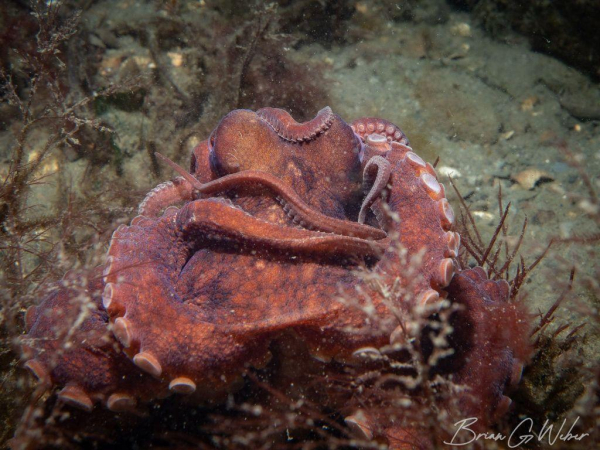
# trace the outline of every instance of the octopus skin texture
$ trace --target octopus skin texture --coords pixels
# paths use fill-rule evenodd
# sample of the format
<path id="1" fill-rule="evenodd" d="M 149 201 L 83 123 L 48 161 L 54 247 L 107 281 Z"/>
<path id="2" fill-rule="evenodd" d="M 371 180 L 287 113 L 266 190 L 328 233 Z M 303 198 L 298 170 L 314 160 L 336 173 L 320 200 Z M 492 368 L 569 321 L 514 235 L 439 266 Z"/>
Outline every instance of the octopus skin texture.
<path id="1" fill-rule="evenodd" d="M 336 300 L 342 292 L 363 292 L 371 289 L 363 277 L 357 275 L 358 267 L 376 275 L 383 285 L 401 284 L 406 295 L 393 307 L 406 312 L 445 298 L 462 307 L 454 317 L 453 354 L 444 370 L 474 391 L 464 399 L 464 408 L 489 425 L 507 410 L 510 402 L 503 392 L 517 381 L 528 352 L 526 315 L 508 300 L 509 290 L 506 282 L 489 280 L 482 268 L 462 269 L 457 261 L 461 237 L 453 230 L 454 214 L 433 167 L 413 152 L 404 133 L 393 123 L 375 118 L 363 118 L 347 124 L 327 106 L 313 120 L 300 124 L 281 109 L 235 110 L 224 117 L 208 138 L 193 151 L 189 172 L 160 156 L 181 175 L 150 190 L 129 226 L 121 225 L 112 235 L 104 266 L 83 276 L 70 274 L 53 288 L 40 303 L 26 313 L 25 365 L 41 382 L 61 387 L 57 399 L 90 412 L 98 403 L 118 412 L 173 393 L 198 401 L 219 398 L 235 390 L 249 369 L 262 367 L 269 362 L 271 345 L 283 336 L 293 335 L 324 365 L 333 360 L 353 363 L 362 350 L 386 345 L 399 334 L 399 322 L 382 296 L 372 292 L 374 313 L 383 320 L 373 321 L 357 306 Z M 368 438 L 380 437 L 393 448 L 428 447 L 429 443 L 407 439 L 410 430 L 398 429 L 374 412 L 370 420 L 348 417 L 347 423 Z M 67 331 L 63 315 L 71 310 L 80 320 Z M 91 299 L 86 316 L 80 314 L 82 292 Z M 418 261 L 417 275 L 406 269 L 407 261 Z"/>

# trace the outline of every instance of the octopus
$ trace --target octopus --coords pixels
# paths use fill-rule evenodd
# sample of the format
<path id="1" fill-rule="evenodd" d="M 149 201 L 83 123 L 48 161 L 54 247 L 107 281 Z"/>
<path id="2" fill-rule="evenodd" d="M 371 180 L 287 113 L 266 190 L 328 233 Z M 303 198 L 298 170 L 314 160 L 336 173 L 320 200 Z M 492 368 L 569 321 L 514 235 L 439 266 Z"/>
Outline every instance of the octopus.
<path id="1" fill-rule="evenodd" d="M 452 317 L 452 352 L 435 371 L 452 375 L 454 382 L 468 387 L 469 395 L 455 394 L 466 415 L 479 417 L 483 428 L 507 412 L 511 401 L 504 393 L 518 382 L 528 354 L 528 315 L 509 299 L 509 284 L 502 280 L 490 280 L 482 267 L 464 268 L 459 264 L 460 236 L 454 229 L 455 216 L 434 168 L 414 152 L 400 127 L 379 118 L 361 118 L 347 124 L 327 106 L 311 120 L 300 124 L 282 109 L 235 110 L 226 115 L 206 140 L 193 149 L 189 171 L 158 154 L 179 176 L 152 189 L 139 206 L 139 215 L 113 232 L 104 266 L 92 271 L 68 273 L 37 305 L 28 308 L 25 318 L 27 334 L 23 338 L 24 365 L 40 383 L 58 387 L 57 401 L 90 412 L 102 406 L 112 411 L 133 411 L 138 405 L 176 394 L 198 402 L 222 398 L 239 387 L 248 372 L 270 365 L 273 344 L 291 336 L 324 368 L 361 364 L 364 355 L 378 354 L 380 348 L 410 339 L 402 317 L 424 310 L 431 314 L 442 302 L 459 307 Z M 346 425 L 362 438 L 379 440 L 396 449 L 433 447 L 433 443 L 372 409 L 352 412 L 349 405 L 341 405 Z M 369 293 L 369 312 L 353 303 L 339 300 L 341 293 Z M 383 286 L 393 286 L 402 294 L 391 298 L 372 288 L 372 276 Z M 293 350 L 276 357 L 294 359 Z M 83 308 L 81 295 L 92 299 Z M 76 322 L 67 324 L 64 318 L 75 316 Z"/>

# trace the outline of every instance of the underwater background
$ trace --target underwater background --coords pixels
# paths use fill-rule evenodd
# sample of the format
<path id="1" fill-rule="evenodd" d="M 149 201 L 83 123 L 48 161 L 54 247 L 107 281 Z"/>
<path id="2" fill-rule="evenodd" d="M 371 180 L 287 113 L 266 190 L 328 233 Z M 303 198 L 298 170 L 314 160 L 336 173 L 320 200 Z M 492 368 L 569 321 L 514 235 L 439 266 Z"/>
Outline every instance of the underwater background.
<path id="1" fill-rule="evenodd" d="M 24 368 L 20 342 L 27 308 L 40 302 L 44 284 L 61 278 L 68 270 L 91 268 L 103 263 L 111 234 L 119 225 L 129 223 L 148 190 L 175 175 L 154 156 L 157 151 L 188 168 L 191 153 L 229 111 L 239 108 L 257 109 L 268 106 L 284 108 L 299 122 L 311 119 L 326 105 L 348 122 L 360 117 L 380 117 L 400 126 L 417 154 L 435 165 L 463 227 L 476 227 L 484 242 L 497 236 L 507 254 L 518 246 L 511 277 L 519 270 L 528 272 L 518 298 L 532 314 L 534 352 L 512 397 L 511 410 L 489 432 L 505 432 L 528 416 L 537 424 L 576 422 L 574 432 L 590 434 L 581 440 L 549 442 L 547 438 L 525 443 L 522 448 L 595 448 L 600 442 L 600 266 L 598 256 L 600 233 L 600 5 L 597 1 L 417 0 L 397 1 L 380 0 L 178 1 L 44 1 L 6 0 L 0 6 L 0 280 L 0 446 L 5 449 L 17 431 L 21 439 L 10 444 L 15 448 L 355 448 L 339 428 L 315 433 L 288 417 L 308 413 L 244 389 L 225 404 L 194 406 L 159 401 L 146 414 L 132 417 L 99 411 L 90 427 L 86 413 L 61 409 L 57 414 L 52 390 L 41 391 Z M 267 407 L 271 401 L 280 406 L 262 421 L 256 419 L 255 406 Z M 506 448 L 506 442 L 484 441 L 481 448 Z"/>

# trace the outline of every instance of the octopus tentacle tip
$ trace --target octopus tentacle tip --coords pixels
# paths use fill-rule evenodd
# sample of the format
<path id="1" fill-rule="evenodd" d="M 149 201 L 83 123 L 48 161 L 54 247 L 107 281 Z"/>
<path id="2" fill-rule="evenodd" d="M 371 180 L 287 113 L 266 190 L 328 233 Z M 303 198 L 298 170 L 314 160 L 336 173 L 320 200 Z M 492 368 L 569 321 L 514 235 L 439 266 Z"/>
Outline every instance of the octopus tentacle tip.
<path id="1" fill-rule="evenodd" d="M 109 255 L 106 260 L 105 266 L 102 273 L 105 284 L 112 270 L 113 263 L 115 258 L 111 255 Z"/>
<path id="2" fill-rule="evenodd" d="M 291 142 L 295 142 L 299 143 L 311 141 L 329 129 L 333 123 L 335 116 L 330 107 L 327 106 L 319 111 L 314 119 L 303 123 L 299 123 L 285 110 L 274 108 L 264 108 L 257 111 L 257 115 L 269 125 L 281 139 Z"/>
<path id="3" fill-rule="evenodd" d="M 114 412 L 131 411 L 136 405 L 136 400 L 131 396 L 127 394 L 119 393 L 114 393 L 116 394 L 111 394 L 107 400 L 106 405 L 108 409 Z"/>
<path id="4" fill-rule="evenodd" d="M 118 317 L 113 324 L 113 332 L 116 338 L 120 341 L 124 348 L 128 348 L 131 346 L 132 342 L 131 324 L 127 319 L 122 317 Z"/>
<path id="5" fill-rule="evenodd" d="M 437 199 L 441 196 L 442 192 L 442 188 L 440 184 L 432 174 L 428 173 L 423 173 L 420 178 L 424 186 L 427 190 L 430 195 L 433 199 Z"/>
<path id="6" fill-rule="evenodd" d="M 41 383 L 46 383 L 50 382 L 50 377 L 48 372 L 45 366 L 39 361 L 35 359 L 31 359 L 24 364 L 24 367 L 32 373 L 37 380 Z"/>
<path id="7" fill-rule="evenodd" d="M 162 367 L 156 358 L 150 352 L 144 351 L 135 355 L 133 359 L 134 364 L 144 371 L 153 376 L 157 378 L 161 376 L 162 372 Z"/>
<path id="8" fill-rule="evenodd" d="M 389 143 L 385 136 L 378 134 L 375 133 L 368 135 L 366 139 L 366 143 L 373 147 L 377 148 L 377 149 L 386 151 L 391 148 Z"/>
<path id="9" fill-rule="evenodd" d="M 454 275 L 456 268 L 454 261 L 450 258 L 444 258 L 440 263 L 438 277 L 439 275 L 438 283 L 440 287 L 444 287 L 449 285 Z"/>
<path id="10" fill-rule="evenodd" d="M 381 357 L 381 353 L 378 348 L 372 347 L 365 347 L 355 350 L 352 354 L 353 358 L 366 360 L 373 359 L 377 359 Z"/>
<path id="11" fill-rule="evenodd" d="M 368 440 L 372 440 L 373 438 L 372 426 L 370 425 L 368 420 L 362 412 L 357 412 L 359 413 L 346 417 L 344 420 L 348 427 L 358 436 L 362 439 Z"/>
<path id="12" fill-rule="evenodd" d="M 196 390 L 196 385 L 194 381 L 189 378 L 185 377 L 179 377 L 172 380 L 169 384 L 169 389 L 174 392 L 182 394 L 193 394 Z"/>
<path id="13" fill-rule="evenodd" d="M 440 299 L 440 295 L 436 290 L 432 289 L 426 291 L 420 295 L 418 303 L 423 306 L 430 305 L 434 304 L 436 302 Z"/>
<path id="14" fill-rule="evenodd" d="M 389 162 L 381 156 L 377 155 L 369 159 L 363 171 L 363 178 L 365 181 L 373 178 L 371 174 L 376 169 L 376 175 L 370 190 L 363 201 L 359 212 L 358 221 L 360 224 L 364 224 L 368 210 L 377 199 L 381 197 L 390 180 L 391 172 L 391 166 Z"/>
<path id="15" fill-rule="evenodd" d="M 310 352 L 311 357 L 317 361 L 318 361 L 325 364 L 330 363 L 333 359 L 332 355 L 327 355 L 316 352 Z"/>
<path id="16" fill-rule="evenodd" d="M 517 386 L 520 382 L 522 377 L 524 366 L 524 364 L 520 361 L 516 361 L 513 365 L 510 377 L 510 386 L 513 387 Z"/>
<path id="17" fill-rule="evenodd" d="M 25 314 L 25 325 L 27 329 L 29 329 L 33 326 L 36 314 L 37 308 L 35 305 L 31 305 L 33 306 L 28 307 Z"/>
<path id="18" fill-rule="evenodd" d="M 114 293 L 114 287 L 113 283 L 106 283 L 102 296 L 102 304 L 105 309 L 108 310 L 111 306 Z"/>
<path id="19" fill-rule="evenodd" d="M 425 168 L 426 164 L 424 160 L 419 156 L 415 153 L 411 151 L 410 151 L 406 153 L 406 158 L 415 166 L 419 168 Z"/>
<path id="20" fill-rule="evenodd" d="M 447 231 L 445 236 L 446 236 L 447 249 L 444 256 L 451 258 L 457 258 L 459 253 L 460 245 L 460 234 L 452 231 Z"/>
<path id="21" fill-rule="evenodd" d="M 85 411 L 90 413 L 93 408 L 93 403 L 91 399 L 84 390 L 79 387 L 75 386 L 67 386 L 58 393 L 58 399 L 62 402 L 69 405 Z"/>
<path id="22" fill-rule="evenodd" d="M 442 198 L 438 203 L 442 222 L 442 226 L 447 230 L 451 229 L 453 227 L 455 220 L 455 215 L 453 209 L 450 204 L 446 198 Z"/>

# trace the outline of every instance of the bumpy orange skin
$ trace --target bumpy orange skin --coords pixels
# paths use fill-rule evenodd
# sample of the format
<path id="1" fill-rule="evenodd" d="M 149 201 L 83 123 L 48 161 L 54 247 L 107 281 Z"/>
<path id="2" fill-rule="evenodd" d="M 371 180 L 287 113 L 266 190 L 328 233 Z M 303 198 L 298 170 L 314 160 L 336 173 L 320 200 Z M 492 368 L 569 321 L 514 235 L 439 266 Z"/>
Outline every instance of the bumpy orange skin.
<path id="1" fill-rule="evenodd" d="M 480 324 L 474 333 L 464 335 L 469 352 L 455 368 L 461 380 L 476 387 L 489 351 L 504 354 L 497 379 L 488 380 L 494 388 L 480 395 L 480 402 L 468 406 L 479 415 L 498 408 L 507 376 L 518 357 L 524 328 L 513 326 L 508 337 L 497 332 L 501 322 L 517 320 L 517 315 L 509 306 L 495 307 L 506 300 L 509 293 L 485 283 L 487 279 L 470 277 L 471 271 L 455 276 L 460 238 L 453 230 L 454 216 L 433 168 L 413 153 L 399 127 L 376 118 L 359 119 L 350 126 L 326 107 L 311 121 L 300 125 L 282 110 L 267 108 L 258 111 L 236 110 L 225 116 L 208 140 L 200 144 L 192 154 L 191 171 L 198 185 L 179 177 L 152 190 L 140 205 L 140 215 L 114 232 L 101 278 L 90 283 L 90 291 L 103 290 L 101 303 L 96 294 L 93 312 L 74 332 L 75 339 L 84 339 L 89 329 L 112 330 L 116 339 L 86 341 L 77 349 L 63 349 L 59 358 L 53 358 L 64 326 L 50 312 L 69 306 L 76 293 L 65 286 L 49 296 L 27 316 L 28 368 L 45 381 L 67 387 L 62 400 L 88 410 L 98 401 L 115 410 L 170 392 L 195 395 L 200 401 L 231 391 L 250 366 L 261 367 L 268 359 L 270 345 L 284 333 L 297 335 L 318 360 L 351 360 L 356 349 L 386 345 L 398 322 L 387 305 L 354 271 L 363 264 L 389 286 L 397 280 L 407 291 L 396 310 L 402 311 L 449 294 L 451 300 L 464 304 L 470 313 L 461 320 Z M 359 307 L 336 300 L 341 290 L 351 294 L 359 290 L 368 291 L 379 322 L 371 321 Z M 261 181 L 261 173 L 277 179 L 277 187 Z M 356 223 L 361 208 L 367 212 L 365 225 Z M 363 171 L 380 171 L 374 183 Z M 419 269 L 415 275 L 408 270 L 410 260 Z M 229 180 L 236 180 L 237 186 L 218 187 Z M 363 187 L 371 189 L 367 206 Z M 398 244 L 406 251 L 401 258 Z"/>

